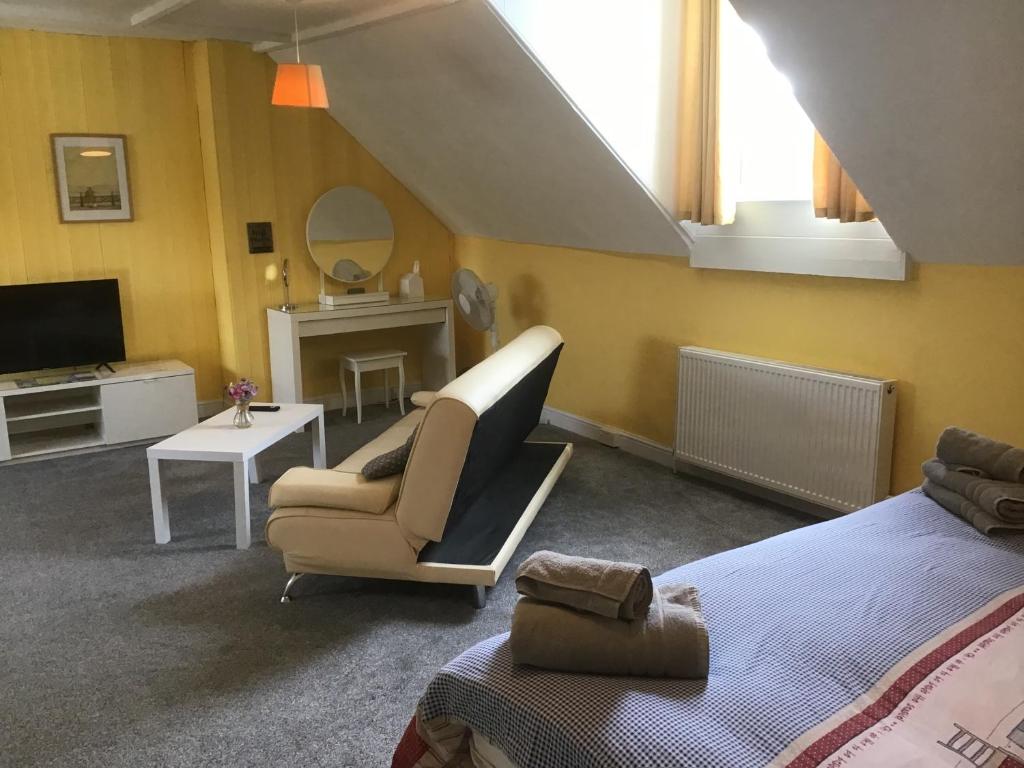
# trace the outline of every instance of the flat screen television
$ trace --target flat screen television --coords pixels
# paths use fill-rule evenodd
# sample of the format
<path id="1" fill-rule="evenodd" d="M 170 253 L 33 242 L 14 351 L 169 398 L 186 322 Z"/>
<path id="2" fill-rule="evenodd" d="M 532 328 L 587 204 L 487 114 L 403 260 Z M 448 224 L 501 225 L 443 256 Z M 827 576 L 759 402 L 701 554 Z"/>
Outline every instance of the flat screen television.
<path id="1" fill-rule="evenodd" d="M 116 362 L 125 360 L 124 337 L 117 279 L 0 286 L 0 374 Z"/>

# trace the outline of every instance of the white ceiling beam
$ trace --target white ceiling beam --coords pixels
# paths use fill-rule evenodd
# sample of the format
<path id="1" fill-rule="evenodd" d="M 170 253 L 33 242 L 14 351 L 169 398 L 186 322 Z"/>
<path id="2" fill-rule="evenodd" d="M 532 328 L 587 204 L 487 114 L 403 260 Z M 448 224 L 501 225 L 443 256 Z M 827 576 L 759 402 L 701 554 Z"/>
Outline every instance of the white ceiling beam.
<path id="1" fill-rule="evenodd" d="M 189 5 L 193 4 L 197 0 L 157 0 L 157 1 L 143 8 L 132 14 L 130 18 L 130 23 L 132 27 L 140 26 L 151 23 L 176 12 Z"/>
<path id="2" fill-rule="evenodd" d="M 460 0 L 395 0 L 359 14 L 299 31 L 298 42 L 312 42 L 368 26 L 412 14 L 449 5 Z M 262 41 L 253 44 L 253 50 L 257 52 L 270 53 L 295 44 L 296 36 L 292 34 L 288 43 L 283 43 L 272 41 Z"/>

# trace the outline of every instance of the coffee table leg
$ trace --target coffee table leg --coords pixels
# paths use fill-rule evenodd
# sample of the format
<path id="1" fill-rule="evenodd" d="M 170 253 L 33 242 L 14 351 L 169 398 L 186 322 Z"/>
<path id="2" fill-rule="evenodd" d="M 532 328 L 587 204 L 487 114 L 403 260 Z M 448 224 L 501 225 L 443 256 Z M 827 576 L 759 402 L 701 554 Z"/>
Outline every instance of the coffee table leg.
<path id="1" fill-rule="evenodd" d="M 241 549 L 248 549 L 251 543 L 250 526 L 250 506 L 248 461 L 242 460 L 234 462 L 234 485 L 235 507 L 236 539 L 236 548 Z"/>
<path id="2" fill-rule="evenodd" d="M 321 469 L 326 468 L 325 434 L 323 416 L 322 414 L 312 421 L 313 462 L 314 468 Z"/>
<path id="3" fill-rule="evenodd" d="M 164 544 L 170 542 L 168 502 L 161 486 L 159 459 L 149 457 L 148 462 L 155 541 L 159 544 Z"/>
<path id="4" fill-rule="evenodd" d="M 254 485 L 259 484 L 259 466 L 257 462 L 257 457 L 254 456 L 253 458 L 249 460 L 248 468 L 249 474 L 249 482 Z"/>

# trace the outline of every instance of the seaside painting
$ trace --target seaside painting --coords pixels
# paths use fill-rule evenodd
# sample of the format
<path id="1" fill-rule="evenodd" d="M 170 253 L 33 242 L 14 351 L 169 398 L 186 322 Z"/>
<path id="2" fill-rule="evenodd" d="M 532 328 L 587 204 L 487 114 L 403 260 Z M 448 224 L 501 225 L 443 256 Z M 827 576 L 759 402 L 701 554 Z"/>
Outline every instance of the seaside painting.
<path id="1" fill-rule="evenodd" d="M 129 185 L 126 151 L 126 137 L 119 135 L 53 134 L 51 140 L 53 145 L 58 204 L 61 221 L 65 223 L 111 221 L 131 221 L 133 217 Z"/>

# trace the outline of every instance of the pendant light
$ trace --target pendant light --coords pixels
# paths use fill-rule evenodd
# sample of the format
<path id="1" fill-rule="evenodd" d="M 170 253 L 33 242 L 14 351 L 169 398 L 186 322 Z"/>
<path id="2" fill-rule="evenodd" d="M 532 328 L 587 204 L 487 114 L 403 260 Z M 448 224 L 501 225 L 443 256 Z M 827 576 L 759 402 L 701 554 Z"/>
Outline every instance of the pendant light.
<path id="1" fill-rule="evenodd" d="M 288 106 L 308 108 L 328 108 L 329 104 L 321 68 L 319 65 L 302 64 L 299 47 L 299 31 L 297 17 L 298 0 L 294 0 L 293 12 L 296 50 L 296 64 L 278 63 L 271 103 L 276 106 Z"/>

